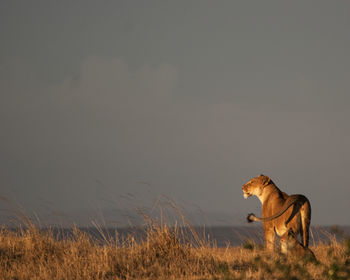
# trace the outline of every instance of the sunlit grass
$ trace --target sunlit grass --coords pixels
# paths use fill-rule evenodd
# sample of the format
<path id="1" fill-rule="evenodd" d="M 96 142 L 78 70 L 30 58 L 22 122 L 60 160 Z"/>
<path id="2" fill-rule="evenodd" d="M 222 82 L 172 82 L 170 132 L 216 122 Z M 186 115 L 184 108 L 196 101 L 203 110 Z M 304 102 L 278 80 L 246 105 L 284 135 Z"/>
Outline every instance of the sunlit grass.
<path id="1" fill-rule="evenodd" d="M 12 224 L 11 228 L 4 226 L 0 229 L 0 279 L 149 279 L 334 279 L 350 279 L 350 241 L 338 227 L 333 228 L 334 234 L 341 235 L 345 241 L 339 243 L 334 236 L 329 234 L 328 242 L 319 243 L 310 247 L 316 256 L 317 261 L 311 261 L 292 258 L 276 252 L 270 253 L 250 239 L 243 241 L 241 246 L 221 248 L 217 247 L 207 234 L 198 232 L 193 228 L 177 205 L 168 199 L 167 204 L 171 209 L 171 214 L 175 213 L 178 219 L 167 223 L 166 211 L 161 210 L 158 217 L 152 218 L 139 209 L 138 214 L 142 216 L 145 224 L 141 228 L 143 232 L 142 237 L 132 233 L 119 235 L 118 231 L 111 235 L 109 231 L 105 231 L 97 222 L 93 222 L 100 236 L 92 235 L 73 226 L 70 231 L 63 230 L 59 233 L 55 230 L 47 229 L 43 230 L 39 218 L 32 219 L 19 210 L 15 212 L 17 223 Z"/>
<path id="2" fill-rule="evenodd" d="M 201 239 L 193 232 L 196 236 L 185 234 L 182 227 L 160 224 L 148 219 L 145 229 L 145 238 L 137 241 L 132 234 L 119 239 L 118 233 L 112 237 L 104 237 L 102 242 L 74 227 L 72 236 L 62 236 L 58 238 L 48 230 L 42 231 L 32 223 L 26 225 L 23 229 L 14 231 L 4 227 L 0 231 L 0 279 L 350 279 L 350 242 L 347 238 L 342 244 L 331 238 L 328 243 L 322 243 L 311 247 L 317 258 L 318 262 L 309 262 L 305 260 L 293 260 L 278 253 L 269 253 L 252 242 L 237 247 L 217 248 L 207 241 Z"/>

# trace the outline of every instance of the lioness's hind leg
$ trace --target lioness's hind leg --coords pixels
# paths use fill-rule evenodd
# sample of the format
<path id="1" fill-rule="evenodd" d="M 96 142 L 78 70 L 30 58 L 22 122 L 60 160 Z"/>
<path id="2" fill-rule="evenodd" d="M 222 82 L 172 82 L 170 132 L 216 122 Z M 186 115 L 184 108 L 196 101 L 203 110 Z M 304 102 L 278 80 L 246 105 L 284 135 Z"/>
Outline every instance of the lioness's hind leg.
<path id="1" fill-rule="evenodd" d="M 301 211 L 301 218 L 302 228 L 300 232 L 301 234 L 303 245 L 304 247 L 308 247 L 309 241 L 309 230 L 311 219 L 311 207 L 309 201 L 307 200 L 303 205 L 301 208 L 300 213 Z"/>

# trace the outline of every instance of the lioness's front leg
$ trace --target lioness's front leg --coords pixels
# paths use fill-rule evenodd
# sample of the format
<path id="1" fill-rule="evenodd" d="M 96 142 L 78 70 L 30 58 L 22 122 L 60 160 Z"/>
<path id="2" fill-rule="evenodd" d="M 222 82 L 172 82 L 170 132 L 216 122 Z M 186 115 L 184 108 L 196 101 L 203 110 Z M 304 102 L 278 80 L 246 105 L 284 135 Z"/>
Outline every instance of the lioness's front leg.
<path id="1" fill-rule="evenodd" d="M 266 245 L 267 250 L 272 251 L 274 251 L 275 245 L 275 233 L 273 227 L 265 226 L 264 224 L 264 234 Z"/>

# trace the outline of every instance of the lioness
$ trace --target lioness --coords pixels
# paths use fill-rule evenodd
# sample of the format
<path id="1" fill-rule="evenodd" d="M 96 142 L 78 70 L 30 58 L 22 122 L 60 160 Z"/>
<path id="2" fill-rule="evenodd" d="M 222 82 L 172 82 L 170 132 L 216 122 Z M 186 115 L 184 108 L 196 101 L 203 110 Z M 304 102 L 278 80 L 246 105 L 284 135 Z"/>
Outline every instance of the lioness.
<path id="1" fill-rule="evenodd" d="M 291 228 L 295 234 L 300 233 L 304 247 L 308 247 L 309 237 L 309 227 L 311 219 L 311 207 L 307 198 L 302 195 L 292 195 L 290 196 L 283 192 L 282 193 L 269 177 L 261 174 L 257 177 L 253 178 L 243 185 L 242 187 L 244 198 L 247 198 L 254 195 L 257 196 L 262 204 L 262 218 L 257 217 L 253 214 L 249 214 L 247 218 L 248 222 L 257 221 L 263 222 L 264 234 L 267 249 L 273 250 L 275 245 L 275 233 L 280 236 L 286 233 Z"/>
<path id="2" fill-rule="evenodd" d="M 314 254 L 308 247 L 304 247 L 303 245 L 299 243 L 295 234 L 292 229 L 289 229 L 288 232 L 287 232 L 280 237 L 281 249 L 282 253 L 286 254 L 293 257 L 300 258 L 305 258 L 313 261 L 317 260 Z"/>

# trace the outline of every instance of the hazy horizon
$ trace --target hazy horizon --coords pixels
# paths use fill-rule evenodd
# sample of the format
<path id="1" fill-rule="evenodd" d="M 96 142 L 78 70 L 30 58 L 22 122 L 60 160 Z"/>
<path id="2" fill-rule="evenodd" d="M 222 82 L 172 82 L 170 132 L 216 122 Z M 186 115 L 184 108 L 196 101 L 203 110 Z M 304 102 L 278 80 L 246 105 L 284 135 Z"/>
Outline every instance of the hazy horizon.
<path id="1" fill-rule="evenodd" d="M 350 166 L 350 93 L 350 35 L 349 1 L 307 1 L 282 2 L 278 1 L 153 1 L 142 2 L 120 1 L 97 2 L 93 1 L 14 1 L 0 1 L 0 156 L 0 195 L 53 223 L 73 219 L 79 223 L 108 211 L 108 222 L 122 224 L 129 220 L 122 215 L 137 208 L 152 210 L 161 196 L 172 198 L 190 216 L 199 217 L 200 223 L 232 225 L 244 225 L 247 213 L 260 214 L 260 203 L 257 198 L 243 199 L 241 185 L 261 173 L 270 176 L 280 189 L 290 194 L 301 193 L 311 200 L 313 225 L 349 225 L 348 219 L 350 191 L 346 177 Z M 5 201 L 0 200 L 0 209 L 7 208 Z"/>

